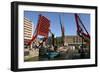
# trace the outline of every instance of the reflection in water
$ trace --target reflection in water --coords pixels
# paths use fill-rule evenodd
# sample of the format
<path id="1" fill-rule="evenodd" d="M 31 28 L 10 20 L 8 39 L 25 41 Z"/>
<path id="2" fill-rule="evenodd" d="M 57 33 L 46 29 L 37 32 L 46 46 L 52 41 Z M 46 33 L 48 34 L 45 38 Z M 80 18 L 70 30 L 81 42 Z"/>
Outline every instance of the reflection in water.
<path id="1" fill-rule="evenodd" d="M 61 52 L 57 54 L 57 52 L 53 52 L 49 53 L 52 55 L 48 55 L 48 53 L 47 53 L 43 55 L 32 57 L 26 60 L 25 61 L 25 62 L 38 61 L 43 61 L 56 60 L 68 60 L 72 59 L 70 60 L 77 59 L 89 59 L 90 57 L 89 53 L 85 53 L 83 54 L 78 52 L 78 50 L 73 50 L 75 51 L 69 50 L 66 52 Z"/>

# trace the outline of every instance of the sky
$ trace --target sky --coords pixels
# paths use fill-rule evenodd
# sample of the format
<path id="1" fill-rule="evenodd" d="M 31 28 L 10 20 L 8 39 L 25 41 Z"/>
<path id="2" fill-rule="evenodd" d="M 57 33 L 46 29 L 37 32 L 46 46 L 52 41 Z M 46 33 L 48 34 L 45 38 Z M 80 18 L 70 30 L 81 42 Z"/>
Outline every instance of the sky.
<path id="1" fill-rule="evenodd" d="M 64 25 L 65 35 L 65 36 L 70 35 L 77 35 L 77 31 L 76 33 L 77 29 L 75 20 L 74 13 L 64 13 L 50 12 L 42 12 L 28 11 L 24 11 L 24 17 L 25 17 L 32 21 L 34 27 L 35 26 L 36 27 L 37 26 L 38 18 L 39 14 L 41 14 L 46 17 L 50 20 L 50 27 L 51 31 L 55 34 L 56 37 L 61 36 L 61 32 L 60 21 L 60 18 L 63 25 Z M 89 33 L 90 33 L 90 14 L 85 14 L 79 13 L 79 16 L 83 23 Z"/>

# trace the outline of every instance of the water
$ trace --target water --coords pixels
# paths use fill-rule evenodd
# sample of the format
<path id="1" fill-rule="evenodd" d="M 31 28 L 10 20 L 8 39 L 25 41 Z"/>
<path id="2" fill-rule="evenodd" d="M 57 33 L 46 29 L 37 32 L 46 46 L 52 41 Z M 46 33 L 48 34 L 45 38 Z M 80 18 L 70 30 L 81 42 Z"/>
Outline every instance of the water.
<path id="1" fill-rule="evenodd" d="M 51 57 L 46 54 L 39 56 L 33 57 L 25 61 L 29 61 L 27 62 L 32 61 L 47 61 L 51 60 L 49 61 L 54 60 L 68 60 L 81 59 L 89 59 L 90 57 L 89 53 L 80 53 L 76 50 L 72 51 L 73 50 L 69 50 L 66 52 L 59 52 L 59 54 L 57 56 L 53 57 Z M 52 56 L 58 53 L 55 52 L 55 54 L 52 54 Z"/>

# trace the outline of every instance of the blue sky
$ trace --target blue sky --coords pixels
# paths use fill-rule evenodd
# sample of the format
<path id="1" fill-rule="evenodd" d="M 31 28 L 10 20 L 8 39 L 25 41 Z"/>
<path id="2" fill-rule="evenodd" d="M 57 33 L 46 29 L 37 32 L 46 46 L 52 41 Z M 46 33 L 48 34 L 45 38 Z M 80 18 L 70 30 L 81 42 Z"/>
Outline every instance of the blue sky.
<path id="1" fill-rule="evenodd" d="M 35 27 L 36 27 L 38 19 L 39 14 L 41 14 L 46 17 L 50 20 L 50 27 L 51 31 L 56 35 L 54 36 L 61 36 L 61 31 L 60 22 L 59 19 L 60 21 L 59 17 L 60 15 L 62 23 L 64 26 L 65 31 L 65 35 L 77 35 L 76 30 L 77 32 L 76 24 L 75 20 L 74 13 L 64 13 L 50 12 L 42 12 L 28 11 L 24 11 L 24 17 L 25 17 L 32 21 Z M 90 33 L 90 14 L 84 14 L 80 13 L 79 15 L 81 19 L 84 24 L 84 25 L 89 33 Z"/>

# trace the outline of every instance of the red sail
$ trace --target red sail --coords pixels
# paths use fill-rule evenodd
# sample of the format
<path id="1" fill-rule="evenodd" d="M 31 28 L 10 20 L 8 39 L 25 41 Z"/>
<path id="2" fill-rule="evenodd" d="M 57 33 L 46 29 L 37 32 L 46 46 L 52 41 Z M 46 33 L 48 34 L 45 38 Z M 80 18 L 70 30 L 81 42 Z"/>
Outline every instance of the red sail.
<path id="1" fill-rule="evenodd" d="M 86 29 L 81 20 L 77 14 L 75 14 L 75 18 L 77 27 L 77 32 L 79 36 L 83 37 L 85 41 L 88 41 L 86 42 L 88 46 L 90 42 L 90 36 Z M 86 32 L 86 33 L 82 30 L 84 29 Z M 79 23 L 82 25 L 81 27 L 79 24 Z M 82 29 L 82 27 L 83 27 L 83 28 Z"/>
<path id="2" fill-rule="evenodd" d="M 31 44 L 35 39 L 38 35 L 39 35 L 43 36 L 47 38 L 48 36 L 50 24 L 50 21 L 45 17 L 41 15 L 40 14 L 38 23 L 35 33 L 32 38 L 28 44 L 31 45 Z"/>
<path id="3" fill-rule="evenodd" d="M 45 17 L 41 15 L 40 16 L 40 17 L 38 25 L 38 33 L 37 31 L 38 35 L 47 36 L 48 36 L 49 29 L 50 25 L 50 21 Z"/>

